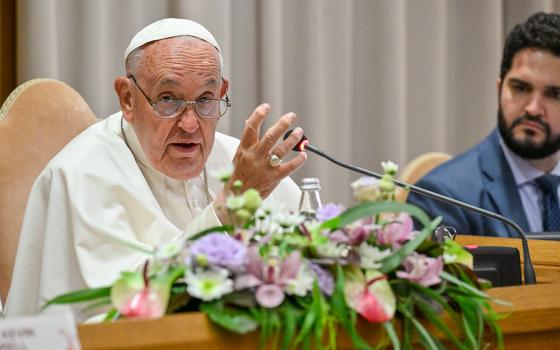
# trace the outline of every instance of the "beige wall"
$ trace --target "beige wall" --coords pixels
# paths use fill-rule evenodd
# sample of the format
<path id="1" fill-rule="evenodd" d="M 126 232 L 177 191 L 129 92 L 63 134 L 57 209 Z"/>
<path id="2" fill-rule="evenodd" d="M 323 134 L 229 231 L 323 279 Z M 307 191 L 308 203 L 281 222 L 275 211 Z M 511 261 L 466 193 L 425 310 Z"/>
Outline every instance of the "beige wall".
<path id="1" fill-rule="evenodd" d="M 15 9 L 15 0 L 2 0 L 0 3 L 0 101 L 4 101 L 7 96 L 14 88 L 16 83 L 15 80 L 16 75 L 15 52 L 15 20 L 16 16 Z"/>

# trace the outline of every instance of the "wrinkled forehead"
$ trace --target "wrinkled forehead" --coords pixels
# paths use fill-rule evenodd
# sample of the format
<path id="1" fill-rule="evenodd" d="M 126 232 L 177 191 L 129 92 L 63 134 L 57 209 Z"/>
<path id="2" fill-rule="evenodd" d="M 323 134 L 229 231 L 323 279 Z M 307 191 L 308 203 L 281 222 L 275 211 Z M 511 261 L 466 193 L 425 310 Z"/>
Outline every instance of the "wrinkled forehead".
<path id="1" fill-rule="evenodd" d="M 146 77 L 156 80 L 160 80 L 163 76 L 174 75 L 182 76 L 187 74 L 194 75 L 207 79 L 213 79 L 217 81 L 221 78 L 221 69 L 219 53 L 214 46 L 203 40 L 194 37 L 186 36 L 177 37 L 164 39 L 147 44 L 144 48 L 144 52 L 139 63 L 139 71 Z"/>

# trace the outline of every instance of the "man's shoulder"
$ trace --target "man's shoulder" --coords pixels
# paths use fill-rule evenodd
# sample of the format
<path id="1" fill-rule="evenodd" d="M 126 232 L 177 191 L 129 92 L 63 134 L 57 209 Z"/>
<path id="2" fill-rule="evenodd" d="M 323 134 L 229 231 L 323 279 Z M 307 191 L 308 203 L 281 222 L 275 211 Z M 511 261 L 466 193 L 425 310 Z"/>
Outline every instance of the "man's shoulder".
<path id="1" fill-rule="evenodd" d="M 436 186 L 453 187 L 466 187 L 481 183 L 483 171 L 481 161 L 481 155 L 494 156 L 486 153 L 490 152 L 497 152 L 494 133 L 491 133 L 488 137 L 473 147 L 467 150 L 463 153 L 440 165 L 431 171 L 421 179 L 420 183 L 438 184 Z"/>
<path id="2" fill-rule="evenodd" d="M 92 166 L 97 167 L 101 166 L 104 159 L 113 159 L 118 153 L 123 143 L 115 130 L 115 120 L 119 118 L 116 113 L 92 125 L 79 134 L 57 153 L 47 164 L 46 169 L 59 169 L 64 170 L 69 169 L 73 169 L 77 171 L 89 168 Z"/>

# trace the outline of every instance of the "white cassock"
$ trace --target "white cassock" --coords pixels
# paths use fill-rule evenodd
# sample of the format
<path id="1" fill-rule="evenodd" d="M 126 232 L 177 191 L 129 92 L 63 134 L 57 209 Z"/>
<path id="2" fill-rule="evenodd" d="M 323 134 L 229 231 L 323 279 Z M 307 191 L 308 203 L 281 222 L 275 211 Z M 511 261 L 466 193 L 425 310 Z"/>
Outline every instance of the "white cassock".
<path id="1" fill-rule="evenodd" d="M 124 130 L 134 155 L 125 143 L 121 131 L 121 111 L 90 127 L 74 139 L 48 163 L 33 185 L 24 218 L 6 310 L 8 316 L 35 314 L 46 300 L 70 291 L 109 285 L 119 277 L 121 271 L 136 270 L 150 256 L 142 251 L 151 251 L 160 244 L 184 238 L 204 229 L 221 225 L 211 205 L 207 205 L 203 175 L 186 181 L 175 180 L 161 174 L 151 166 L 141 148 L 133 129 L 124 120 Z M 239 142 L 234 138 L 217 132 L 213 148 L 206 164 L 208 174 L 231 163 Z M 297 209 L 300 193 L 299 188 L 290 178 L 283 180 L 269 198 L 287 204 L 289 209 Z M 209 193 L 212 198 L 222 190 L 223 184 L 209 175 L 208 180 Z"/>

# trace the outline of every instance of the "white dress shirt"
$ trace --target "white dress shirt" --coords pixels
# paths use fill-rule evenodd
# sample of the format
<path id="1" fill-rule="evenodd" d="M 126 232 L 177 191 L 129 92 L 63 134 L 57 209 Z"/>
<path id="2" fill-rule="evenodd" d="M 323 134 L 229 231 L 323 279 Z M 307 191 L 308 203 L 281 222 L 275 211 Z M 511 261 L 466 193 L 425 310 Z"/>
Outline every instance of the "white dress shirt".
<path id="1" fill-rule="evenodd" d="M 534 180 L 546 173 L 535 168 L 526 160 L 517 155 L 505 145 L 502 138 L 500 138 L 500 144 L 503 150 L 508 163 L 510 167 L 517 186 L 523 207 L 529 224 L 530 232 L 543 232 L 542 217 L 543 206 L 542 201 L 543 194 Z M 560 176 L 560 162 L 558 162 L 549 174 Z"/>

